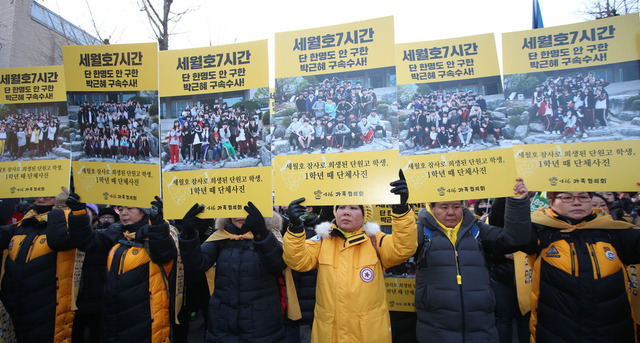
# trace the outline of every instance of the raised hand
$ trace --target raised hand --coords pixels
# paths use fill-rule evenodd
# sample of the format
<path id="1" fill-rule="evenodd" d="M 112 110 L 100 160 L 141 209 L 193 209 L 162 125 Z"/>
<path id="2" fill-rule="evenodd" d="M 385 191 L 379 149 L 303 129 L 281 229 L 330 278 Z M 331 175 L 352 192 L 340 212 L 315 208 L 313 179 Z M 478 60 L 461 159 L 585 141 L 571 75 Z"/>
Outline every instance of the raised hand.
<path id="1" fill-rule="evenodd" d="M 300 204 L 306 200 L 304 197 L 298 199 L 291 202 L 287 210 L 287 214 L 289 218 L 290 225 L 289 230 L 295 233 L 299 233 L 304 231 L 303 220 L 302 222 L 301 216 L 306 213 L 306 207 Z"/>
<path id="2" fill-rule="evenodd" d="M 152 205 L 149 212 L 150 218 L 151 223 L 155 225 L 160 224 L 164 222 L 163 213 L 163 203 L 162 199 L 158 196 L 155 196 L 155 201 L 152 201 L 151 204 Z"/>
<path id="3" fill-rule="evenodd" d="M 252 232 L 255 240 L 261 240 L 265 238 L 269 232 L 267 231 L 265 220 L 263 216 L 256 206 L 250 201 L 249 201 L 246 207 L 244 205 L 244 209 L 248 214 L 243 225 L 243 229 L 246 229 Z"/>
<path id="4" fill-rule="evenodd" d="M 189 239 L 196 237 L 196 228 L 201 224 L 203 220 L 197 217 L 198 214 L 204 211 L 204 205 L 199 204 L 195 203 L 188 212 L 187 212 L 183 218 L 182 223 L 183 230 L 182 231 L 184 238 Z"/>
<path id="5" fill-rule="evenodd" d="M 519 178 L 516 178 L 517 183 L 514 187 L 514 194 L 517 194 L 511 198 L 523 200 L 522 199 L 527 199 L 529 192 L 522 178 L 518 177 Z"/>
<path id="6" fill-rule="evenodd" d="M 401 168 L 399 171 L 399 179 L 395 181 L 390 183 L 390 186 L 392 186 L 391 193 L 398 195 L 400 195 L 400 203 L 397 207 L 406 207 L 409 196 L 409 192 L 404 174 Z"/>

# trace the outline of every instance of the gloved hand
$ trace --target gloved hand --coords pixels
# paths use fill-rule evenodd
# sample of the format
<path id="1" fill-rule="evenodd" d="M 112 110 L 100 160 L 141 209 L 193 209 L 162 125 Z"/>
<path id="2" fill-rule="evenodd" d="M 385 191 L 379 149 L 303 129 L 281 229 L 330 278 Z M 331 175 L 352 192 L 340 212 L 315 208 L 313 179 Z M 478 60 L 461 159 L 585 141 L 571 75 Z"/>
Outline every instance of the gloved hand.
<path id="1" fill-rule="evenodd" d="M 160 224 L 164 222 L 163 213 L 163 202 L 161 198 L 157 196 L 155 196 L 155 201 L 152 201 L 151 204 L 152 205 L 149 211 L 149 215 L 150 219 L 152 225 L 156 225 Z"/>
<path id="2" fill-rule="evenodd" d="M 405 213 L 408 209 L 407 202 L 409 197 L 409 193 L 407 185 L 403 171 L 400 168 L 399 173 L 399 180 L 390 183 L 390 186 L 395 187 L 391 189 L 391 193 L 398 195 L 400 195 L 400 205 L 393 205 L 393 209 L 394 213 L 399 213 L 397 214 Z"/>
<path id="3" fill-rule="evenodd" d="M 204 220 L 196 216 L 204 210 L 204 205 L 199 204 L 195 203 L 191 208 L 184 216 L 182 222 L 182 232 L 183 238 L 188 239 L 192 239 L 196 237 L 196 229 L 201 223 Z"/>
<path id="4" fill-rule="evenodd" d="M 250 200 L 247 205 L 248 206 L 244 206 L 244 210 L 248 213 L 242 228 L 250 230 L 254 236 L 254 240 L 258 241 L 266 238 L 269 233 L 266 227 L 266 224 L 264 218 L 261 213 L 253 203 Z"/>
<path id="5" fill-rule="evenodd" d="M 80 202 L 80 197 L 77 193 L 71 192 L 67 198 L 65 202 L 66 206 L 67 206 L 73 211 L 78 211 L 86 209 L 86 207 L 85 203 Z"/>
<path id="6" fill-rule="evenodd" d="M 306 213 L 306 207 L 300 204 L 306 200 L 304 197 L 298 199 L 291 202 L 286 212 L 289 219 L 289 230 L 293 233 L 302 233 L 304 230 L 303 222 L 301 216 Z"/>
<path id="7" fill-rule="evenodd" d="M 61 210 L 67 208 L 66 201 L 69 196 L 70 192 L 63 186 L 64 187 L 61 187 L 62 192 L 55 196 L 55 200 L 53 209 L 59 209 Z"/>

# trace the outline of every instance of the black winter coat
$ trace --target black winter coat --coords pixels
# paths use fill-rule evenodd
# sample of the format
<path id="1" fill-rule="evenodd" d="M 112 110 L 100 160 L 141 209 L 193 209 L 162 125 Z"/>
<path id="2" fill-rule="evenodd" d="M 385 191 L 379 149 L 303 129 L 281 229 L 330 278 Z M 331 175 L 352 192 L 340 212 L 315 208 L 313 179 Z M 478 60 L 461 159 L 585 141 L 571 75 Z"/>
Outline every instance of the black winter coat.
<path id="1" fill-rule="evenodd" d="M 155 342 L 169 336 L 169 321 L 173 319 L 172 313 L 168 313 L 172 302 L 175 283 L 175 267 L 164 275 L 159 270 L 159 266 L 168 264 L 177 257 L 176 243 L 169 233 L 169 224 L 165 222 L 159 225 L 150 226 L 146 217 L 136 224 L 124 225 L 118 222 L 103 230 L 92 230 L 87 214 L 75 215 L 71 213 L 68 220 L 69 231 L 73 244 L 86 253 L 109 254 L 105 284 L 104 300 L 106 316 L 106 333 L 108 342 Z M 132 241 L 125 240 L 122 233 L 126 230 L 136 233 L 136 238 Z M 165 287 L 169 287 L 168 293 Z"/>
<path id="2" fill-rule="evenodd" d="M 8 253 L 3 269 L 2 287 L 0 291 L 0 297 L 12 319 L 18 342 L 36 342 L 53 341 L 54 334 L 68 329 L 69 339 L 73 318 L 73 313 L 63 314 L 57 308 L 58 296 L 70 295 L 71 289 L 64 289 L 58 285 L 58 278 L 57 271 L 61 267 L 59 263 L 61 257 L 58 251 L 69 250 L 72 246 L 66 233 L 66 227 L 60 232 L 47 229 L 47 221 L 38 222 L 34 219 L 26 219 L 19 224 L 0 227 L 0 248 L 7 249 Z M 68 320 L 56 328 L 56 318 L 60 315 L 66 315 Z M 60 218 L 64 222 L 64 213 L 56 210 Z M 52 216 L 53 212 L 49 212 L 48 221 L 56 221 Z M 74 252 L 71 258 L 76 257 Z"/>
<path id="3" fill-rule="evenodd" d="M 180 234 L 180 248 L 186 273 L 202 273 L 215 266 L 215 288 L 209 302 L 206 342 L 285 342 L 284 317 L 281 306 L 279 277 L 286 266 L 282 258 L 282 246 L 273 233 L 260 240 L 233 240 L 229 239 L 205 242 L 201 246 L 198 238 L 186 239 Z M 231 234 L 240 235 L 248 232 L 237 228 L 227 219 L 216 220 L 216 228 L 223 228 Z"/>
<path id="4" fill-rule="evenodd" d="M 498 342 L 494 313 L 495 301 L 490 285 L 489 275 L 484 256 L 484 250 L 502 254 L 514 252 L 514 247 L 521 245 L 529 240 L 530 211 L 528 199 L 522 200 L 508 199 L 504 230 L 484 223 L 476 219 L 471 211 L 464 209 L 462 221 L 458 233 L 455 247 L 430 213 L 425 209 L 421 209 L 418 216 L 418 233 L 419 246 L 417 251 L 416 296 L 418 342 Z M 424 234 L 425 225 L 433 231 L 430 241 Z M 473 231 L 478 232 L 478 237 L 474 237 Z M 458 273 L 462 279 L 457 281 Z M 473 225 L 478 228 L 472 230 Z"/>

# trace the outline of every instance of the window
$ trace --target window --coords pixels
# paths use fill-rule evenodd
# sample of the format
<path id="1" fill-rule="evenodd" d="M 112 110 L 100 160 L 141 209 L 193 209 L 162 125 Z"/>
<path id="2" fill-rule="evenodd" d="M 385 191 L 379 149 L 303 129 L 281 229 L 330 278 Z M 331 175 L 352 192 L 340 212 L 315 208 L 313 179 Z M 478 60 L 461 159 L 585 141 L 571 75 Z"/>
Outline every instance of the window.
<path id="1" fill-rule="evenodd" d="M 237 96 L 233 97 L 223 98 L 223 102 L 225 102 L 226 103 L 228 107 L 232 107 L 235 104 L 244 100 L 244 97 L 242 96 Z"/>
<path id="2" fill-rule="evenodd" d="M 81 45 L 95 45 L 102 44 L 102 42 L 89 34 L 48 9 L 37 2 L 33 1 L 32 4 L 32 9 L 31 16 L 34 20 L 74 42 Z"/>
<path id="3" fill-rule="evenodd" d="M 188 106 L 191 104 L 191 101 L 182 101 L 180 102 L 172 102 L 171 105 L 172 114 L 172 118 L 176 118 L 180 116 L 182 111 Z"/>

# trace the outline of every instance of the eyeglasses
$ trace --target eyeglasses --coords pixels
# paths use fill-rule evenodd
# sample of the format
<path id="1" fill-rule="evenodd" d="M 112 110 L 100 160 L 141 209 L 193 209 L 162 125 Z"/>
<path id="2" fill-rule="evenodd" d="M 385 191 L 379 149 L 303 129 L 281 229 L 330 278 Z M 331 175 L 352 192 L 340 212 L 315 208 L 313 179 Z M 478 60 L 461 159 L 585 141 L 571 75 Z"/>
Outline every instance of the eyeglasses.
<path id="1" fill-rule="evenodd" d="M 577 196 L 561 196 L 555 198 L 558 199 L 562 202 L 565 203 L 572 203 L 576 199 L 583 203 L 590 202 L 592 198 L 588 195 L 579 195 Z"/>

